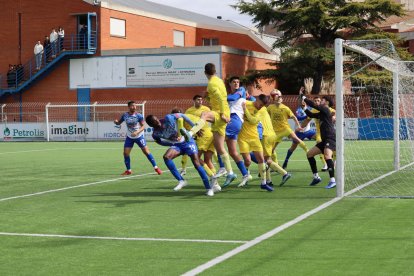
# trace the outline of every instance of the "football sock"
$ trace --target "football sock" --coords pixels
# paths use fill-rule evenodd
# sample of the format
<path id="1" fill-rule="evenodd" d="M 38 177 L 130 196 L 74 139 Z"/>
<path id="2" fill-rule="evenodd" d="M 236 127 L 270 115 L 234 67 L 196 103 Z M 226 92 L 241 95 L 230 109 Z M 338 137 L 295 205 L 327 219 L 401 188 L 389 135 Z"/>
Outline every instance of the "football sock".
<path id="1" fill-rule="evenodd" d="M 334 163 L 332 159 L 330 159 L 326 160 L 326 161 L 328 168 L 329 175 L 332 179 L 334 176 Z"/>
<path id="2" fill-rule="evenodd" d="M 273 162 L 268 166 L 271 166 L 269 167 L 275 171 L 279 172 L 282 176 L 286 174 L 288 172 L 285 170 L 276 163 L 274 162 Z"/>
<path id="3" fill-rule="evenodd" d="M 153 167 L 157 167 L 156 161 L 155 160 L 152 154 L 150 152 L 147 156 L 148 161 L 149 160 Z"/>
<path id="4" fill-rule="evenodd" d="M 242 174 L 244 176 L 248 174 L 248 172 L 245 166 L 243 161 L 240 161 L 236 163 L 237 165 L 237 166 Z"/>
<path id="5" fill-rule="evenodd" d="M 278 163 L 277 155 L 276 150 L 276 148 L 274 152 L 273 152 L 271 157 L 274 162 Z"/>
<path id="6" fill-rule="evenodd" d="M 192 128 L 191 127 L 190 133 L 191 135 L 195 134 L 200 130 L 203 128 L 206 123 L 207 122 L 203 119 L 200 119 L 197 123 L 196 122 Z"/>
<path id="7" fill-rule="evenodd" d="M 214 175 L 210 168 L 209 168 L 207 164 L 204 164 L 203 167 L 208 176 L 210 177 Z"/>
<path id="8" fill-rule="evenodd" d="M 250 152 L 250 155 L 251 161 L 257 164 L 258 162 L 253 152 Z"/>
<path id="9" fill-rule="evenodd" d="M 306 152 L 308 152 L 308 149 L 306 145 L 302 140 L 298 145 Z"/>
<path id="10" fill-rule="evenodd" d="M 293 153 L 293 151 L 292 151 L 289 149 L 288 148 L 287 154 L 285 159 L 285 163 L 287 163 Z"/>
<path id="11" fill-rule="evenodd" d="M 319 156 L 324 166 L 326 165 L 326 161 L 323 154 L 319 154 Z"/>
<path id="12" fill-rule="evenodd" d="M 317 173 L 317 168 L 316 161 L 314 157 L 310 157 L 309 159 L 308 157 L 308 161 L 309 163 L 313 174 Z"/>
<path id="13" fill-rule="evenodd" d="M 228 174 L 233 174 L 232 168 L 229 156 L 227 152 L 225 152 L 225 153 L 221 155 L 221 158 Z"/>
<path id="14" fill-rule="evenodd" d="M 186 166 L 188 161 L 188 157 L 187 155 L 183 155 L 181 161 L 181 166 L 182 170 L 186 170 Z"/>
<path id="15" fill-rule="evenodd" d="M 266 184 L 266 168 L 265 163 L 259 163 L 258 166 L 261 179 L 261 183 L 264 184 Z"/>
<path id="16" fill-rule="evenodd" d="M 128 170 L 132 169 L 130 167 L 130 156 L 124 156 L 124 162 L 127 170 Z"/>
<path id="17" fill-rule="evenodd" d="M 209 179 L 205 170 L 203 167 L 204 166 L 199 165 L 201 166 L 196 167 L 196 169 L 198 172 L 201 178 L 206 189 L 209 189 L 213 187 L 210 187 Z"/>
<path id="18" fill-rule="evenodd" d="M 219 167 L 222 168 L 226 167 L 225 166 L 222 159 L 220 155 L 217 154 L 217 151 L 214 156 L 217 158 L 217 162 L 219 163 Z"/>
<path id="19" fill-rule="evenodd" d="M 164 158 L 164 161 L 167 167 L 175 178 L 179 181 L 184 179 L 180 174 L 175 165 L 173 161 L 174 160 Z"/>

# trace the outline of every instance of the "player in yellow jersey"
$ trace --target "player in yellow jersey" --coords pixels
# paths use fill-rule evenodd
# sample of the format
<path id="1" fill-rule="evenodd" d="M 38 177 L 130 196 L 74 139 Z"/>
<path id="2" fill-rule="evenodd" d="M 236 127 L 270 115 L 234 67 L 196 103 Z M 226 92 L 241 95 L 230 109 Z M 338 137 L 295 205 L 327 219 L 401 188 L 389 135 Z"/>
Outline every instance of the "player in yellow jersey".
<path id="1" fill-rule="evenodd" d="M 291 176 L 291 174 L 281 167 L 274 161 L 271 159 L 272 151 L 276 142 L 277 137 L 274 131 L 271 120 L 270 115 L 266 112 L 262 112 L 261 115 L 260 121 L 262 125 L 263 131 L 263 137 L 261 141 L 263 147 L 264 157 L 265 161 L 270 168 L 275 171 L 279 172 L 282 176 L 282 180 L 279 186 L 283 186 L 286 182 Z M 270 173 L 270 170 L 266 170 L 266 183 L 271 186 L 272 184 Z"/>
<path id="2" fill-rule="evenodd" d="M 250 167 L 251 161 L 250 152 L 253 152 L 254 156 L 257 161 L 259 169 L 259 173 L 261 177 L 261 188 L 270 192 L 274 189 L 266 183 L 266 169 L 265 160 L 263 154 L 263 148 L 259 138 L 259 134 L 257 128 L 258 125 L 262 116 L 261 113 L 266 112 L 265 105 L 269 102 L 269 97 L 261 93 L 256 99 L 256 101 L 254 102 L 247 101 L 243 103 L 243 107 L 245 118 L 243 123 L 242 128 L 238 136 L 238 143 L 240 152 L 243 157 L 246 167 Z"/>
<path id="3" fill-rule="evenodd" d="M 207 121 L 212 123 L 211 129 L 212 129 L 214 140 L 214 145 L 217 152 L 221 157 L 227 172 L 226 180 L 223 184 L 228 185 L 238 177 L 233 172 L 229 156 L 224 146 L 225 138 L 225 132 L 226 126 L 230 119 L 230 109 L 227 100 L 227 92 L 224 83 L 220 78 L 216 76 L 216 70 L 215 65 L 211 63 L 207 63 L 205 66 L 205 74 L 208 80 L 206 96 L 209 99 L 211 107 L 211 111 L 206 111 L 202 113 L 200 119 L 189 132 L 183 128 L 179 132 L 189 141 L 193 135 L 203 128 Z"/>
<path id="4" fill-rule="evenodd" d="M 273 127 L 275 132 L 277 136 L 276 142 L 272 152 L 275 154 L 271 158 L 276 162 L 278 162 L 275 150 L 277 146 L 282 140 L 285 137 L 289 137 L 303 149 L 306 153 L 308 150 L 305 143 L 297 137 L 295 133 L 290 127 L 288 120 L 290 118 L 294 120 L 296 126 L 298 131 L 301 131 L 302 129 L 296 117 L 288 106 L 285 105 L 281 102 L 283 101 L 281 92 L 279 90 L 275 90 L 272 94 L 274 98 L 274 104 L 268 105 L 267 110 L 271 118 Z"/>

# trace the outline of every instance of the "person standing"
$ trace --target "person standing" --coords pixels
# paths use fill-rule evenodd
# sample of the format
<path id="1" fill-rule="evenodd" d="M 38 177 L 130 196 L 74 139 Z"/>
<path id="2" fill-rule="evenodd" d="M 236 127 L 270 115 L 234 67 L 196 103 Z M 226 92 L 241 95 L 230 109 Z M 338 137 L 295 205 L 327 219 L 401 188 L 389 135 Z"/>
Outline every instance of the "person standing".
<path id="1" fill-rule="evenodd" d="M 36 70 L 40 70 L 42 63 L 42 58 L 44 50 L 44 48 L 40 41 L 38 41 L 34 47 L 34 52 L 36 64 Z"/>
<path id="2" fill-rule="evenodd" d="M 51 47 L 50 40 L 48 36 L 45 36 L 44 43 L 43 41 L 44 52 L 45 64 L 47 64 L 48 63 L 51 52 Z"/>
<path id="3" fill-rule="evenodd" d="M 63 46 L 64 39 L 65 33 L 64 29 L 61 27 L 59 27 L 58 30 L 58 36 L 59 46 L 59 50 L 58 50 L 59 52 L 63 50 L 64 49 Z"/>
<path id="4" fill-rule="evenodd" d="M 54 27 L 51 32 L 49 37 L 50 39 L 51 46 L 52 52 L 52 58 L 55 58 L 57 53 L 57 46 L 58 38 L 58 34 L 55 29 Z"/>

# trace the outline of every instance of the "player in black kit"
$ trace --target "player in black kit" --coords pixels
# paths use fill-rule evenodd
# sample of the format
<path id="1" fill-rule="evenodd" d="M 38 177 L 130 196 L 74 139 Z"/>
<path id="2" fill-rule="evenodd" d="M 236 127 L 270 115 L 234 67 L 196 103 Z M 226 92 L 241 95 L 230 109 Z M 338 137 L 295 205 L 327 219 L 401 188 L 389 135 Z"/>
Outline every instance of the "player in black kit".
<path id="1" fill-rule="evenodd" d="M 334 163 L 332 159 L 333 153 L 336 149 L 336 140 L 335 125 L 333 119 L 333 115 L 329 107 L 333 105 L 332 99 L 326 96 L 323 97 L 319 106 L 315 104 L 312 100 L 307 99 L 302 90 L 300 92 L 300 99 L 305 101 L 307 105 L 319 111 L 319 113 L 313 113 L 308 110 L 305 111 L 308 117 L 312 118 L 316 118 L 320 120 L 320 127 L 321 137 L 322 141 L 314 146 L 314 147 L 307 152 L 307 156 L 313 175 L 313 179 L 310 185 L 313 186 L 321 182 L 322 180 L 318 174 L 316 162 L 314 156 L 323 153 L 327 164 L 330 180 L 328 184 L 325 188 L 330 189 L 335 187 L 336 183 L 334 175 Z"/>

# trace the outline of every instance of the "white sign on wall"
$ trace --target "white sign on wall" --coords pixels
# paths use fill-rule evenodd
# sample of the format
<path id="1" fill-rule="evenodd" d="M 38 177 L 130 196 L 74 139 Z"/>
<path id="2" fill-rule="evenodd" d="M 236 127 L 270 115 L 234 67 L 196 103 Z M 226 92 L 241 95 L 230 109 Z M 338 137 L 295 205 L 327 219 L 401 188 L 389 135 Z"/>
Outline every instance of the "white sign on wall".
<path id="1" fill-rule="evenodd" d="M 217 75 L 221 76 L 220 67 L 220 55 L 217 53 L 213 54 L 201 54 L 179 55 L 161 55 L 145 56 L 127 57 L 127 76 L 126 78 L 127 86 L 171 86 L 202 86 L 207 85 L 207 79 L 204 73 L 204 65 L 207 63 L 212 63 L 216 65 Z"/>
<path id="2" fill-rule="evenodd" d="M 24 123 L 26 124 L 18 123 L 12 123 L 8 124 L 2 124 L 0 128 L 0 139 L 4 141 L 29 141 L 44 140 L 46 133 L 45 128 L 45 124 L 41 123 Z"/>

